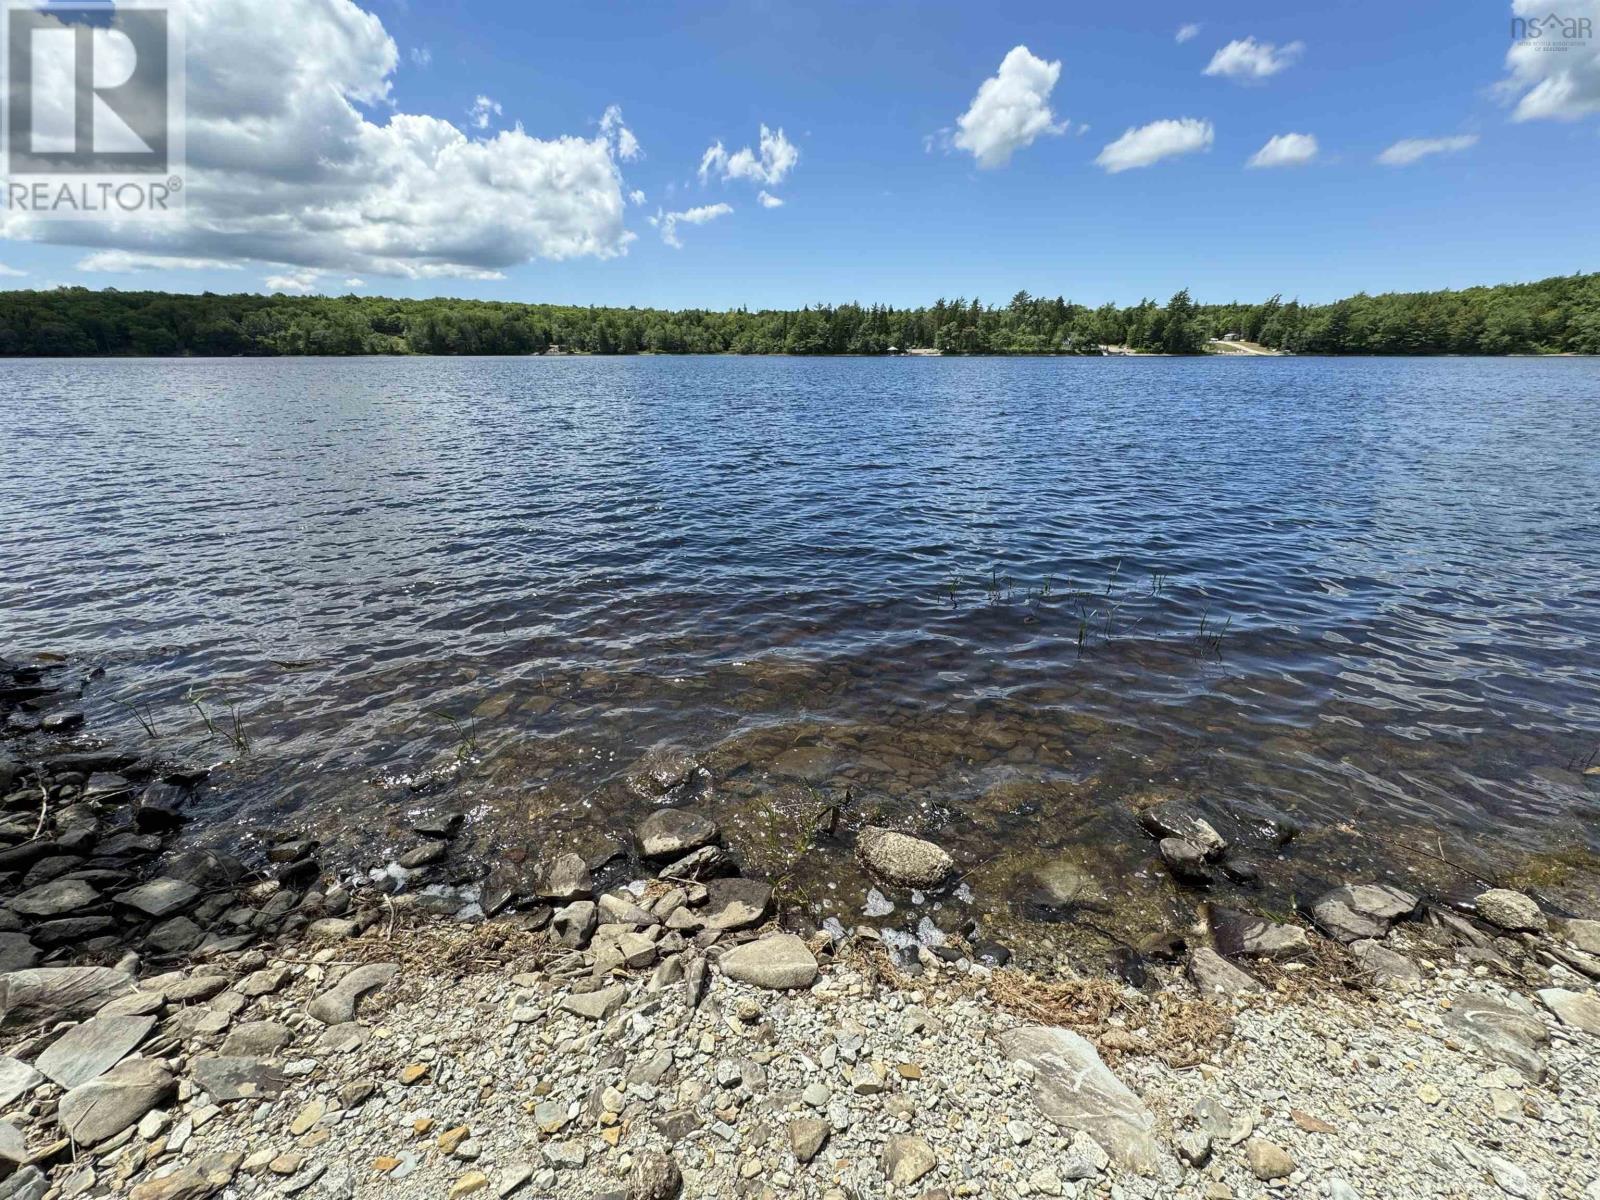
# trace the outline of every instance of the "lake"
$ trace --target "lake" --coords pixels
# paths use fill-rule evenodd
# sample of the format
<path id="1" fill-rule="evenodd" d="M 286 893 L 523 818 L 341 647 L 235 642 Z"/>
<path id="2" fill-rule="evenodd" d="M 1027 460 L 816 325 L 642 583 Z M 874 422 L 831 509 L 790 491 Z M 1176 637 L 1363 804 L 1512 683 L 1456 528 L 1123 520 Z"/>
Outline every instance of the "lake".
<path id="1" fill-rule="evenodd" d="M 1069 862 L 1105 920 L 1131 935 L 1190 911 L 1132 822 L 1132 806 L 1155 794 L 1191 799 L 1257 860 L 1267 906 L 1345 874 L 1448 874 L 1440 858 L 1490 873 L 1526 855 L 1598 847 L 1600 699 L 1600 362 L 1587 359 L 532 359 L 1 361 L 4 488 L 0 497 L 0 652 L 55 651 L 104 670 L 83 697 L 94 732 L 149 740 L 156 752 L 221 763 L 188 838 L 248 848 L 265 830 L 308 829 L 327 842 L 329 861 L 371 866 L 402 846 L 418 813 L 457 806 L 473 814 L 454 871 L 626 831 L 691 758 L 707 770 L 688 785 L 750 867 L 781 879 L 798 910 L 859 921 L 867 887 L 843 838 L 809 841 L 818 812 L 842 804 L 844 833 L 873 819 L 934 836 L 965 868 L 960 893 L 937 901 L 936 924 L 973 914 L 1018 936 L 1067 936 L 1035 892 L 1040 869 Z"/>

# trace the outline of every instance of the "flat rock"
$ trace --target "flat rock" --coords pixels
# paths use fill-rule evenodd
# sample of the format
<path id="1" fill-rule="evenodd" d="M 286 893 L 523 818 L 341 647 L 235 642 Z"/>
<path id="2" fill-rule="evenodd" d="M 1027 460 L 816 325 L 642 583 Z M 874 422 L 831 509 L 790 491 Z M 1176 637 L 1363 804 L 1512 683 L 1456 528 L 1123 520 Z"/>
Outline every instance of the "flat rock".
<path id="1" fill-rule="evenodd" d="M 1158 839 L 1175 838 L 1184 839 L 1199 847 L 1206 857 L 1213 859 L 1222 855 L 1228 847 L 1228 841 L 1189 804 L 1179 801 L 1166 801 L 1142 810 L 1138 813 L 1138 823 L 1149 835 Z"/>
<path id="2" fill-rule="evenodd" d="M 112 968 L 87 966 L 33 968 L 0 976 L 0 1027 L 13 1027 L 35 1022 L 71 1020 L 94 1015 L 107 1001 L 135 990 L 133 978 L 129 973 Z"/>
<path id="3" fill-rule="evenodd" d="M 44 1077 L 33 1067 L 17 1059 L 7 1056 L 0 1056 L 0 1109 L 6 1108 L 14 1101 L 44 1081 Z"/>
<path id="4" fill-rule="evenodd" d="M 1368 976 L 1375 985 L 1383 988 L 1406 989 L 1420 984 L 1422 980 L 1421 972 L 1411 960 L 1371 939 L 1363 939 L 1352 942 L 1349 947 L 1352 955 L 1361 971 Z"/>
<path id="5" fill-rule="evenodd" d="M 714 879 L 705 884 L 709 898 L 699 913 L 705 929 L 725 932 L 749 927 L 758 924 L 766 917 L 771 904 L 772 890 L 770 886 L 759 881 L 741 878 Z"/>
<path id="6" fill-rule="evenodd" d="M 194 1058 L 189 1065 L 196 1085 L 208 1093 L 215 1102 L 222 1103 L 237 1100 L 275 1097 L 281 1093 L 286 1083 L 285 1078 L 274 1062 L 253 1057 L 207 1055 Z"/>
<path id="7" fill-rule="evenodd" d="M 857 837 L 856 854 L 858 861 L 872 873 L 887 882 L 907 887 L 922 888 L 936 887 L 944 882 L 955 868 L 952 858 L 935 843 L 882 827 L 868 825 Z"/>
<path id="8" fill-rule="evenodd" d="M 628 992 L 627 986 L 622 983 L 590 992 L 569 994 L 561 1000 L 558 1007 L 563 1011 L 594 1021 L 603 1021 L 615 1014 L 626 1000 Z"/>
<path id="9" fill-rule="evenodd" d="M 1182 882 L 1193 884 L 1204 884 L 1210 882 L 1211 877 L 1206 865 L 1206 855 L 1201 847 L 1185 838 L 1167 837 L 1158 842 L 1158 853 L 1172 875 Z"/>
<path id="10" fill-rule="evenodd" d="M 1536 1047 L 1548 1040 L 1548 1033 L 1537 1015 L 1476 995 L 1460 996 L 1445 1017 L 1446 1026 L 1472 1044 L 1489 1059 L 1515 1068 L 1532 1082 L 1541 1082 L 1547 1071 L 1547 1062 Z"/>
<path id="11" fill-rule="evenodd" d="M 818 963 L 806 943 L 796 935 L 779 932 L 733 948 L 722 954 L 717 963 L 723 974 L 733 979 L 756 986 L 771 989 L 788 989 L 808 987 L 817 977 Z"/>
<path id="12" fill-rule="evenodd" d="M 230 1032 L 220 1048 L 220 1055 L 227 1057 L 269 1057 L 275 1055 L 291 1043 L 292 1035 L 289 1029 L 275 1021 L 261 1020 L 241 1023 Z"/>
<path id="13" fill-rule="evenodd" d="M 358 1001 L 363 995 L 387 983 L 399 970 L 398 963 L 366 963 L 353 969 L 330 989 L 310 1002 L 307 1007 L 308 1013 L 326 1025 L 342 1024 L 353 1019 Z"/>
<path id="14" fill-rule="evenodd" d="M 164 918 L 185 910 L 198 899 L 202 890 L 192 883 L 170 878 L 157 878 L 114 896 L 117 903 L 134 909 L 152 918 Z"/>
<path id="15" fill-rule="evenodd" d="M 1045 863 L 1031 871 L 1028 877 L 1035 889 L 1029 898 L 1031 902 L 1047 908 L 1060 908 L 1074 905 L 1097 904 L 1105 901 L 1105 892 L 1099 881 L 1082 862 L 1072 856 L 1062 856 Z"/>
<path id="16" fill-rule="evenodd" d="M 1035 1025 L 1016 1028 L 999 1035 L 1001 1048 L 1010 1058 L 1029 1063 L 1034 1069 L 1033 1096 L 1041 1112 L 1060 1127 L 1085 1132 L 1115 1160 L 1142 1175 L 1160 1172 L 1167 1158 L 1153 1135 L 1154 1118 L 1141 1102 L 1103 1063 L 1093 1045 L 1081 1036 L 1061 1028 Z"/>
<path id="17" fill-rule="evenodd" d="M 1600 921 L 1581 919 L 1570 919 L 1563 922 L 1560 927 L 1560 933 L 1578 950 L 1591 955 L 1600 955 Z"/>
<path id="18" fill-rule="evenodd" d="M 70 1029 L 50 1045 L 36 1060 L 38 1069 L 63 1088 L 70 1089 L 89 1082 L 107 1072 L 136 1048 L 156 1025 L 154 1016 L 97 1016 Z"/>
<path id="19" fill-rule="evenodd" d="M 87 882 L 77 879 L 56 879 L 29 889 L 12 898 L 9 907 L 17 913 L 39 920 L 79 914 L 82 910 L 99 902 L 100 893 Z"/>
<path id="20" fill-rule="evenodd" d="M 1510 889 L 1496 888 L 1483 892 L 1476 897 L 1474 903 L 1477 913 L 1483 920 L 1500 928 L 1513 931 L 1545 932 L 1548 922 L 1535 901 L 1521 893 Z"/>
<path id="21" fill-rule="evenodd" d="M 136 1123 L 147 1113 L 167 1098 L 174 1088 L 174 1078 L 158 1061 L 133 1057 L 123 1061 L 102 1076 L 72 1089 L 61 1098 L 57 1116 L 63 1131 L 78 1145 L 91 1146 L 114 1136 Z"/>
<path id="22" fill-rule="evenodd" d="M 1188 976 L 1198 989 L 1205 994 L 1232 996 L 1261 993 L 1265 989 L 1253 976 L 1228 961 L 1208 947 L 1196 947 L 1190 954 L 1187 966 Z"/>
<path id="23" fill-rule="evenodd" d="M 1279 923 L 1254 915 L 1213 906 L 1210 913 L 1210 923 L 1217 951 L 1225 957 L 1253 957 L 1277 959 L 1295 957 L 1310 950 L 1306 931 L 1297 925 Z"/>
<path id="24" fill-rule="evenodd" d="M 1580 1029 L 1588 1033 L 1600 1035 L 1600 997 L 1593 992 L 1576 992 L 1558 988 L 1542 989 L 1537 994 L 1540 1001 L 1565 1025 Z"/>
<path id="25" fill-rule="evenodd" d="M 1375 884 L 1358 884 L 1339 887 L 1326 893 L 1313 904 L 1312 915 L 1319 928 L 1330 937 L 1347 944 L 1364 939 L 1384 938 L 1395 921 L 1413 914 L 1421 903 L 1418 897 L 1391 885 Z"/>
<path id="26" fill-rule="evenodd" d="M 654 859 L 680 856 L 715 843 L 720 832 L 715 822 L 700 814 L 683 809 L 663 808 L 652 813 L 635 828 L 634 836 L 636 849 L 641 858 Z"/>

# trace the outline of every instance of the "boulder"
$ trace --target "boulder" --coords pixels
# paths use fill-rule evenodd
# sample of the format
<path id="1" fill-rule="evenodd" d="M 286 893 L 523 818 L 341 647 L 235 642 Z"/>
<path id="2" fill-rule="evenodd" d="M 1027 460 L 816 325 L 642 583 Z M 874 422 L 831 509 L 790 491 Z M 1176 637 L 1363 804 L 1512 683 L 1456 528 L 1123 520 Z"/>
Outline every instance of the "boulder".
<path id="1" fill-rule="evenodd" d="M 935 887 L 945 882 L 954 869 L 953 861 L 945 851 L 934 843 L 882 827 L 868 826 L 861 831 L 856 844 L 857 860 L 878 878 L 900 886 L 918 888 Z"/>
<path id="2" fill-rule="evenodd" d="M 1321 896 L 1312 906 L 1312 915 L 1319 928 L 1330 937 L 1347 944 L 1364 939 L 1384 938 L 1395 921 L 1413 914 L 1421 903 L 1418 897 L 1393 886 L 1378 884 L 1358 884 L 1335 888 Z"/>
<path id="3" fill-rule="evenodd" d="M 1158 839 L 1181 838 L 1198 846 L 1206 857 L 1212 859 L 1220 857 L 1228 848 L 1228 841 L 1190 805 L 1179 801 L 1166 801 L 1142 810 L 1138 814 L 1139 824 L 1149 835 Z"/>
<path id="4" fill-rule="evenodd" d="M 134 990 L 134 979 L 129 973 L 111 968 L 91 967 L 34 968 L 0 975 L 0 1028 L 15 1027 L 36 1022 L 54 1022 L 91 1016 L 108 1001 Z"/>
<path id="5" fill-rule="evenodd" d="M 115 1136 L 136 1123 L 171 1094 L 174 1088 L 174 1078 L 157 1060 L 133 1058 L 123 1061 L 100 1077 L 71 1089 L 60 1100 L 57 1116 L 63 1131 L 78 1145 L 91 1146 Z"/>
<path id="6" fill-rule="evenodd" d="M 740 878 L 714 879 L 706 884 L 708 899 L 698 915 L 705 929 L 724 932 L 746 928 L 760 923 L 769 911 L 772 895 L 772 887 L 759 881 Z"/>
<path id="7" fill-rule="evenodd" d="M 36 1060 L 38 1069 L 64 1088 L 71 1089 L 103 1075 L 134 1050 L 156 1025 L 154 1016 L 97 1016 L 74 1027 L 55 1040 Z"/>
<path id="8" fill-rule="evenodd" d="M 1139 1099 L 1104 1065 L 1093 1045 L 1081 1036 L 1061 1028 L 1035 1025 L 1015 1028 L 1000 1035 L 1001 1049 L 1011 1058 L 1028 1063 L 1034 1070 L 1034 1099 L 1043 1114 L 1062 1128 L 1084 1132 L 1121 1164 L 1138 1173 L 1148 1175 L 1160 1172 L 1167 1158 L 1153 1134 L 1154 1118 Z"/>
<path id="9" fill-rule="evenodd" d="M 552 918 L 551 927 L 559 943 L 570 948 L 581 949 L 587 946 L 598 924 L 597 907 L 592 901 L 583 900 L 570 903 L 555 911 Z"/>
<path id="10" fill-rule="evenodd" d="M 1475 899 L 1475 907 L 1478 915 L 1486 921 L 1500 928 L 1512 931 L 1544 932 L 1547 928 L 1547 920 L 1534 901 L 1522 893 L 1508 889 L 1496 888 L 1481 893 Z"/>
<path id="11" fill-rule="evenodd" d="M 541 866 L 535 886 L 539 898 L 556 901 L 588 900 L 593 894 L 593 883 L 589 867 L 580 855 L 568 852 Z"/>
<path id="12" fill-rule="evenodd" d="M 816 959 L 804 941 L 793 934 L 779 932 L 725 951 L 717 963 L 723 974 L 735 980 L 768 989 L 788 989 L 808 987 L 816 978 L 818 971 Z"/>
<path id="13" fill-rule="evenodd" d="M 639 824 L 634 833 L 635 845 L 640 857 L 650 859 L 677 857 L 713 844 L 719 836 L 719 829 L 715 822 L 697 813 L 681 809 L 666 808 L 655 811 Z"/>
<path id="14" fill-rule="evenodd" d="M 1592 955 L 1600 955 L 1600 921 L 1581 919 L 1570 919 L 1563 922 L 1560 927 L 1560 932 L 1568 942 L 1582 952 Z"/>
<path id="15" fill-rule="evenodd" d="M 254 1057 L 205 1055 L 192 1059 L 189 1066 L 196 1086 L 208 1093 L 215 1102 L 222 1103 L 238 1100 L 278 1097 L 288 1082 L 274 1062 Z"/>
<path id="16" fill-rule="evenodd" d="M 1297 925 L 1276 923 L 1258 916 L 1214 906 L 1210 911 L 1210 924 L 1217 951 L 1225 957 L 1252 957 L 1278 959 L 1294 957 L 1309 951 L 1309 943 L 1305 930 Z"/>

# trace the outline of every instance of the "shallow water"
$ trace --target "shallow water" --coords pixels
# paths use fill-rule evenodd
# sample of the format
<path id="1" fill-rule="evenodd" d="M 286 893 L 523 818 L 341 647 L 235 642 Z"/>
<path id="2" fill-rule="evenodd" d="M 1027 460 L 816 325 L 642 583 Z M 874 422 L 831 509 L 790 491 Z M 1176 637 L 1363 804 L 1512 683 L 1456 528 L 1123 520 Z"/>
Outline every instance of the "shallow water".
<path id="1" fill-rule="evenodd" d="M 134 709 L 155 725 L 161 751 L 227 758 L 193 836 L 238 843 L 260 828 L 313 827 L 350 861 L 373 861 L 404 841 L 408 815 L 433 805 L 475 808 L 469 848 L 493 856 L 626 828 L 656 797 L 637 777 L 651 754 L 686 753 L 704 764 L 735 848 L 817 907 L 853 920 L 867 885 L 848 865 L 848 840 L 797 853 L 818 810 L 850 793 L 846 830 L 873 816 L 932 832 L 959 856 L 978 909 L 1034 916 L 1020 877 L 1057 854 L 1087 863 L 1107 890 L 1182 909 L 1127 814 L 1141 795 L 1194 798 L 1260 856 L 1270 884 L 1297 886 L 1377 858 L 1390 840 L 1507 853 L 1596 843 L 1597 778 L 1581 774 L 1600 743 L 1600 363 L 1593 360 L 864 360 L 642 359 L 0 361 L 0 650 L 63 652 L 107 668 L 85 697 L 93 729 L 142 737 Z M 207 734 L 190 695 L 224 728 L 236 710 L 249 752 Z M 1309 832 L 1289 854 L 1276 850 L 1267 823 L 1287 815 Z"/>

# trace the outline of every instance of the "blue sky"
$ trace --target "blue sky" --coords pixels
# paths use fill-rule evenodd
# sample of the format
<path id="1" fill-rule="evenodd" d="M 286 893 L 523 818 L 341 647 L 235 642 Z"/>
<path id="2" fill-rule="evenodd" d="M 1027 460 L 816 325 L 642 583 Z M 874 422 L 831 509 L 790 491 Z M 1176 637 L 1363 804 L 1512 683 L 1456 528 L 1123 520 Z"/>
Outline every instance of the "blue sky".
<path id="1" fill-rule="evenodd" d="M 910 305 L 958 295 L 1002 302 L 1018 289 L 1093 303 L 1165 296 L 1186 285 L 1202 300 L 1259 299 L 1278 291 L 1316 302 L 1359 291 L 1454 287 L 1600 269 L 1600 41 L 1529 57 L 1508 74 L 1512 6 L 1502 2 L 1026 4 L 838 3 L 557 4 L 314 0 L 197 0 L 189 31 L 192 193 L 203 229 L 133 234 L 7 226 L 0 253 L 10 287 L 61 283 L 184 290 L 312 290 L 677 307 L 783 306 L 852 299 Z M 292 9 L 350 39 L 349 53 L 283 47 L 302 75 L 290 91 L 314 93 L 322 70 L 350 113 L 299 112 L 292 100 L 212 79 L 230 52 L 288 37 Z M 327 161 L 264 167 L 229 140 L 259 119 L 282 119 L 284 155 L 346 121 L 350 178 L 305 180 Z M 459 130 L 458 167 L 394 165 L 382 129 L 403 115 Z M 1133 127 L 1189 119 L 1178 135 L 1203 146 L 1129 169 L 1107 171 L 1103 151 Z M 1271 137 L 1292 133 L 1314 136 L 1316 157 L 1295 166 L 1246 167 Z M 1035 105 L 978 111 L 964 148 L 959 122 L 1004 61 L 1022 64 L 1000 99 Z M 1249 37 L 1228 61 L 1280 68 L 1261 79 L 1205 71 L 1221 49 Z M 1396 166 L 1377 158 L 1405 139 L 1427 139 L 1435 151 Z M 746 166 L 697 168 L 718 140 L 729 158 L 750 146 Z M 761 127 L 784 134 L 778 159 L 759 157 Z M 379 250 L 369 246 L 376 213 L 396 231 Z M 1003 165 L 982 166 L 976 145 L 1010 152 Z M 1600 18 L 1600 0 L 1576 0 L 1567 10 Z M 335 234 L 315 218 L 329 206 L 343 214 Z"/>

